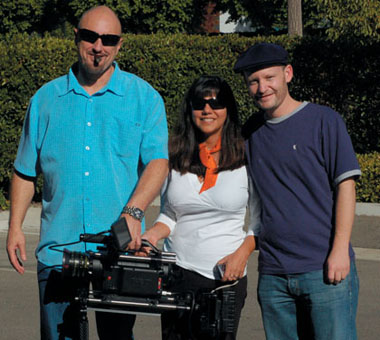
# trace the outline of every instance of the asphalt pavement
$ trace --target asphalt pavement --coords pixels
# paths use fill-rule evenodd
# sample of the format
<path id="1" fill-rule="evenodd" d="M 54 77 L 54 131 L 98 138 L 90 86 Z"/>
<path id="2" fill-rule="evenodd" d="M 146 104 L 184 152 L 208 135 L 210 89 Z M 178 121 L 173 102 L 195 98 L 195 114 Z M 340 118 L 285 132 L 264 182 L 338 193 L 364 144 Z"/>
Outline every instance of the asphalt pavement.
<path id="1" fill-rule="evenodd" d="M 0 333 L 0 340 L 30 340 L 39 339 L 39 317 L 38 290 L 36 276 L 36 262 L 34 253 L 39 237 L 39 225 L 40 207 L 32 206 L 29 210 L 24 225 L 27 244 L 27 261 L 24 265 L 26 270 L 24 275 L 17 274 L 9 264 L 5 249 L 8 215 L 7 211 L 0 212 L 0 317 L 3 329 Z M 360 290 L 357 320 L 358 336 L 359 340 L 380 340 L 380 204 L 358 204 L 356 214 L 352 237 L 352 243 L 356 253 L 358 274 L 360 279 Z M 257 268 L 257 259 L 258 253 L 254 252 L 249 260 L 248 269 L 248 296 L 242 313 L 238 335 L 238 340 L 265 340 L 259 307 L 256 298 Z M 136 340 L 155 340 L 161 338 L 159 317 L 155 316 L 138 315 L 134 331 Z M 159 208 L 156 204 L 148 209 L 146 214 L 147 226 L 151 225 L 158 214 Z M 89 310 L 90 340 L 97 339 L 93 312 Z"/>

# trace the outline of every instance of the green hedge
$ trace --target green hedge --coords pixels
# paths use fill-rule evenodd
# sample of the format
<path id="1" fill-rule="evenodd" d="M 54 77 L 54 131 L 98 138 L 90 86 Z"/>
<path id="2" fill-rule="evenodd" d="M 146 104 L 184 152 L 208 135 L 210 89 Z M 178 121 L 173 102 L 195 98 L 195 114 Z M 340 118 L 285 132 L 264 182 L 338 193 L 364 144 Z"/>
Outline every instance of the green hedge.
<path id="1" fill-rule="evenodd" d="M 375 202 L 380 203 L 380 153 L 370 153 L 372 154 L 358 155 L 358 159 L 361 167 L 362 175 L 356 184 L 357 196 L 360 202 Z"/>
<path id="2" fill-rule="evenodd" d="M 295 98 L 328 105 L 334 108 L 343 115 L 357 153 L 363 154 L 380 151 L 380 140 L 377 135 L 380 130 L 380 93 L 379 89 L 380 77 L 380 58 L 380 43 L 369 41 L 366 46 L 351 40 L 332 43 L 317 38 L 301 39 L 291 39 L 286 36 L 266 37 L 245 37 L 234 34 L 209 36 L 193 35 L 125 35 L 123 47 L 117 59 L 122 69 L 135 73 L 152 84 L 163 96 L 167 109 L 169 128 L 172 127 L 177 115 L 177 108 L 186 90 L 194 79 L 201 74 L 218 74 L 225 78 L 232 86 L 240 108 L 242 122 L 246 119 L 255 109 L 243 83 L 242 77 L 233 73 L 232 68 L 238 55 L 255 42 L 267 41 L 279 43 L 289 50 L 295 71 L 295 77 L 291 85 L 291 92 Z M 0 205 L 4 204 L 8 191 L 9 180 L 25 113 L 30 98 L 38 88 L 48 81 L 66 73 L 76 58 L 76 51 L 73 41 L 49 37 L 41 38 L 25 35 L 18 35 L 8 38 L 3 38 L 0 43 Z"/>

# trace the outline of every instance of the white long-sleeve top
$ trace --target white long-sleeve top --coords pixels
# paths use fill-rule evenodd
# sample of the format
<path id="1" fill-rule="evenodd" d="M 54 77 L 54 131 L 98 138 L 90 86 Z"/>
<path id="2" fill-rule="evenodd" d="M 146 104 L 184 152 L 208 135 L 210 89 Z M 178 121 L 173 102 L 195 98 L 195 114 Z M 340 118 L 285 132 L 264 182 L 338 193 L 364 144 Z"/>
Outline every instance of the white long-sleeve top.
<path id="1" fill-rule="evenodd" d="M 230 171 L 223 171 L 219 173 L 215 186 L 199 194 L 202 185 L 196 174 L 188 173 L 181 175 L 178 171 L 172 170 L 162 189 L 161 196 L 161 212 L 156 222 L 161 222 L 168 226 L 171 232 L 164 244 L 165 251 L 175 252 L 177 256 L 177 264 L 185 269 L 192 270 L 210 279 L 219 278 L 215 271 L 215 265 L 221 259 L 237 250 L 247 235 L 258 235 L 260 228 L 260 221 L 261 203 L 255 188 L 248 176 L 246 166 Z M 249 205 L 250 221 L 247 233 L 243 229 L 247 207 Z"/>

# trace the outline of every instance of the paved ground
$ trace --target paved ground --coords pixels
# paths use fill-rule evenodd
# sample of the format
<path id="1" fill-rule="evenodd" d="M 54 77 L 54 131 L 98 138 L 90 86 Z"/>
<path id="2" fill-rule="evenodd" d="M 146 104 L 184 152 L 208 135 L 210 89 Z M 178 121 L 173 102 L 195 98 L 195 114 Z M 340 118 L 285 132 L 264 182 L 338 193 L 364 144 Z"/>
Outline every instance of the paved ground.
<path id="1" fill-rule="evenodd" d="M 6 240 L 7 212 L 0 212 L 0 318 L 3 327 L 0 333 L 0 340 L 28 340 L 39 339 L 38 295 L 35 269 L 36 263 L 33 253 L 38 241 L 39 208 L 30 208 L 28 214 L 24 229 L 27 235 L 27 250 L 28 260 L 25 265 L 26 273 L 22 276 L 14 272 L 10 266 L 4 248 Z M 378 340 L 380 336 L 380 236 L 380 205 L 359 205 L 357 211 L 352 239 L 357 256 L 357 264 L 360 280 L 360 288 L 359 305 L 357 321 L 359 340 Z M 250 339 L 261 340 L 265 339 L 255 293 L 257 276 L 257 252 L 255 252 L 250 259 L 248 271 L 249 289 L 245 307 L 241 318 L 238 339 L 243 340 Z M 135 339 L 151 340 L 160 339 L 160 333 L 159 318 L 154 316 L 143 316 L 139 315 L 135 328 Z M 151 207 L 147 214 L 147 226 L 151 224 L 158 212 L 158 207 Z M 90 340 L 97 339 L 95 331 L 93 312 L 89 312 L 90 324 Z"/>

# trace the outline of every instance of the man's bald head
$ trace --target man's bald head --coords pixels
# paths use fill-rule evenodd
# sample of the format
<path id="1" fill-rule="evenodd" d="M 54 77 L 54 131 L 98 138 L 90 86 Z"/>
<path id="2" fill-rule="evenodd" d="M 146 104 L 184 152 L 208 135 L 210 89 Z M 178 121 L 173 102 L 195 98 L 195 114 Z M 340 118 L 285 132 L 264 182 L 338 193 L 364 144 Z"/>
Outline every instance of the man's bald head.
<path id="1" fill-rule="evenodd" d="M 90 9 L 85 12 L 82 16 L 78 24 L 78 28 L 89 28 L 95 23 L 101 22 L 106 23 L 108 27 L 107 32 L 114 34 L 121 35 L 122 30 L 120 21 L 115 12 L 106 6 L 98 6 Z"/>

